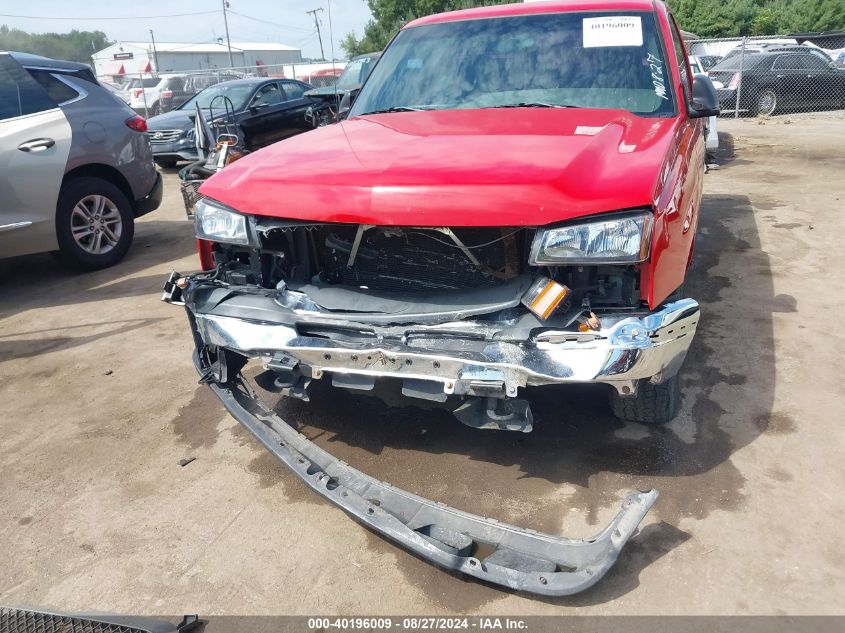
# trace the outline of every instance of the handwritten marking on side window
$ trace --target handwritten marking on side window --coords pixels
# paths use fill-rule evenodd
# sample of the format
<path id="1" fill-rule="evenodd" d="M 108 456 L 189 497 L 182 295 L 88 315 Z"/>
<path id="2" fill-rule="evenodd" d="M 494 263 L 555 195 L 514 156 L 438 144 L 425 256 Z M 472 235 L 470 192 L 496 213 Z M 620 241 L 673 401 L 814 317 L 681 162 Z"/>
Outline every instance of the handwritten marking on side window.
<path id="1" fill-rule="evenodd" d="M 669 99 L 667 90 L 663 76 L 663 67 L 661 59 L 650 53 L 648 53 L 647 62 L 651 72 L 651 76 L 654 88 L 655 94 L 662 99 L 667 100 Z"/>

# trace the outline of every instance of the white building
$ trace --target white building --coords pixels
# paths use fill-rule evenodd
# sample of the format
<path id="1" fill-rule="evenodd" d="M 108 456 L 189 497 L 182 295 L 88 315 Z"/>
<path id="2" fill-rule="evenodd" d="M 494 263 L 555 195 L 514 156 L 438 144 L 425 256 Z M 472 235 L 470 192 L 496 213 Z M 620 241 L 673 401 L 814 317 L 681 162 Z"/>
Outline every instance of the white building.
<path id="1" fill-rule="evenodd" d="M 232 60 L 230 65 L 227 44 L 211 43 L 207 44 L 162 42 L 156 42 L 155 55 L 151 42 L 118 42 L 92 55 L 96 76 L 117 78 L 122 75 L 155 72 L 188 71 L 233 67 L 252 68 L 285 64 L 294 64 L 302 61 L 301 50 L 281 44 L 265 43 L 233 42 L 231 46 Z"/>

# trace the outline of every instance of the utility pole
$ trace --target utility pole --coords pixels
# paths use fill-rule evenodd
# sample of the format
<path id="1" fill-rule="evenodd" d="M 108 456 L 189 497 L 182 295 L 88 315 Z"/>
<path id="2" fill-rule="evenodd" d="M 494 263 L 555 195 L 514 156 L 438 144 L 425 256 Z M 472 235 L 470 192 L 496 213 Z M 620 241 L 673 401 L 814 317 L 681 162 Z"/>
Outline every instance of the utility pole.
<path id="1" fill-rule="evenodd" d="M 149 31 L 151 38 L 153 54 L 155 69 L 156 72 L 159 72 L 159 64 L 154 36 L 154 32 L 151 28 Z"/>
<path id="2" fill-rule="evenodd" d="M 323 8 L 320 7 L 313 10 L 306 11 L 307 14 L 313 15 L 320 45 L 321 53 L 321 58 L 325 59 L 322 40 L 321 38 L 320 25 L 317 15 L 317 12 L 322 12 Z"/>
<path id="3" fill-rule="evenodd" d="M 222 0 L 224 23 L 226 33 L 226 37 L 228 52 L 228 56 L 230 67 L 234 67 L 232 55 L 231 45 L 228 26 L 227 17 L 228 0 Z"/>

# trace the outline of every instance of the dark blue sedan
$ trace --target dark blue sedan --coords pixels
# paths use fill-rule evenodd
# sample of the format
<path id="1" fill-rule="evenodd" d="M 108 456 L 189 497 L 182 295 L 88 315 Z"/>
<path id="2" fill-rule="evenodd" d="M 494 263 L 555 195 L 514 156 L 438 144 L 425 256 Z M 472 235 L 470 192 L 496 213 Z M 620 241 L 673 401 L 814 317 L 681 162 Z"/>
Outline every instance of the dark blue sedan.
<path id="1" fill-rule="evenodd" d="M 321 101 L 304 96 L 305 92 L 312 89 L 311 85 L 295 80 L 271 78 L 248 78 L 219 83 L 200 92 L 173 111 L 150 118 L 147 123 L 154 160 L 163 167 L 174 167 L 178 161 L 193 161 L 198 159 L 194 136 L 195 115 L 197 104 L 209 121 L 224 117 L 226 100 L 231 103 L 230 110 L 234 111 L 233 122 L 247 149 L 256 149 L 313 128 L 313 117 L 306 116 L 310 109 L 322 107 Z"/>

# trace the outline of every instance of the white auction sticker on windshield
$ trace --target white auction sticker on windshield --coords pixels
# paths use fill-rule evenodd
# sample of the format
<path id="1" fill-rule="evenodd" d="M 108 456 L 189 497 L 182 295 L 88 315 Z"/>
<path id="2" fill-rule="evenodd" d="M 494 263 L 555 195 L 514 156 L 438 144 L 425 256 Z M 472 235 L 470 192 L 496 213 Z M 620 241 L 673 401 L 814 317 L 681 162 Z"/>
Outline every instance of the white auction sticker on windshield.
<path id="1" fill-rule="evenodd" d="M 641 16 L 603 16 L 605 17 L 583 18 L 583 48 L 604 47 L 635 46 L 642 46 L 643 42 Z"/>

